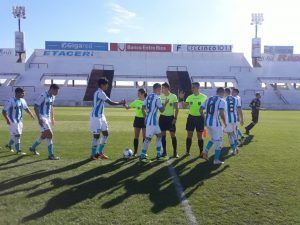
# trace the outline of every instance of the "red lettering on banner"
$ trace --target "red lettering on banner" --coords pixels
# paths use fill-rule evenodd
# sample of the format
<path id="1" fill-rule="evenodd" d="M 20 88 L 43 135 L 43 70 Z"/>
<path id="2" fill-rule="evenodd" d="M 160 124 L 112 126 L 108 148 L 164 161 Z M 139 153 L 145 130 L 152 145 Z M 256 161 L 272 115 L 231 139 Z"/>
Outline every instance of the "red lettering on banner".
<path id="1" fill-rule="evenodd" d="M 171 52 L 172 46 L 171 44 L 146 44 L 128 43 L 111 43 L 110 46 L 110 50 L 113 51 L 128 51 L 145 52 Z"/>

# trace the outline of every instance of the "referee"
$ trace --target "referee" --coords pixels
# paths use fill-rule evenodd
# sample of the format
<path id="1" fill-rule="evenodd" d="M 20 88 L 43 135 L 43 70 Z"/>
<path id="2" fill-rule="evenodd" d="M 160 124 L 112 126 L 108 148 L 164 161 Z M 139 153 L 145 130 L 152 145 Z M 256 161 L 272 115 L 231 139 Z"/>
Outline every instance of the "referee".
<path id="1" fill-rule="evenodd" d="M 172 140 L 173 152 L 173 156 L 174 158 L 178 158 L 177 147 L 176 128 L 176 124 L 178 115 L 178 100 L 176 95 L 170 92 L 170 88 L 169 84 L 166 82 L 162 84 L 162 93 L 160 97 L 161 99 L 162 104 L 164 104 L 168 98 L 168 103 L 165 108 L 164 112 L 160 114 L 159 120 L 159 124 L 162 134 L 162 142 L 163 152 L 162 157 L 166 157 L 167 155 L 166 140 L 166 131 L 169 131 Z"/>
<path id="2" fill-rule="evenodd" d="M 181 92 L 179 96 L 182 102 L 182 104 L 183 108 L 187 108 L 189 105 L 189 114 L 187 118 L 186 127 L 187 132 L 186 147 L 186 156 L 190 156 L 190 149 L 191 147 L 194 130 L 196 130 L 197 134 L 198 141 L 198 145 L 200 152 L 200 157 L 202 157 L 202 155 L 204 143 L 202 136 L 204 129 L 205 124 L 204 119 L 204 117 L 200 115 L 200 107 L 205 101 L 207 97 L 207 96 L 201 93 L 200 92 L 200 84 L 197 82 L 193 82 L 192 85 L 192 95 L 189 95 L 185 101 L 183 101 L 184 96 L 185 92 Z"/>
<path id="3" fill-rule="evenodd" d="M 259 115 L 259 111 L 261 106 L 261 102 L 260 100 L 261 96 L 260 93 L 257 92 L 255 95 L 255 99 L 252 100 L 249 106 L 250 106 L 252 110 L 251 115 L 252 113 L 252 121 L 246 128 L 245 126 L 246 134 L 248 135 L 250 134 L 250 130 L 258 123 Z"/>

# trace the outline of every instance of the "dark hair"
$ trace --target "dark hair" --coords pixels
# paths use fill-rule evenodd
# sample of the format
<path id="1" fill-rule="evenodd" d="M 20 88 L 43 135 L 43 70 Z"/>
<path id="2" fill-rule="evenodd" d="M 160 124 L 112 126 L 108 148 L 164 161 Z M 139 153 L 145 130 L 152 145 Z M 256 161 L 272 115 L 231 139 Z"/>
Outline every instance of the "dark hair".
<path id="1" fill-rule="evenodd" d="M 23 89 L 19 87 L 15 89 L 15 94 L 22 93 L 24 93 L 24 89 Z"/>
<path id="2" fill-rule="evenodd" d="M 200 86 L 199 82 L 194 82 L 193 81 L 192 86 L 197 86 L 195 87 L 200 88 Z"/>
<path id="3" fill-rule="evenodd" d="M 258 92 L 255 93 L 256 98 L 257 96 L 261 96 L 262 95 Z"/>
<path id="4" fill-rule="evenodd" d="M 145 99 L 147 97 L 147 93 L 145 89 L 144 88 L 140 88 L 139 90 L 138 88 L 138 92 L 144 95 Z"/>
<path id="5" fill-rule="evenodd" d="M 97 82 L 98 86 L 101 87 L 101 85 L 105 85 L 109 83 L 108 82 L 107 78 L 100 78 Z"/>
<path id="6" fill-rule="evenodd" d="M 219 94 L 223 94 L 225 91 L 223 87 L 219 87 L 219 89 L 218 87 L 216 93 Z"/>
<path id="7" fill-rule="evenodd" d="M 170 89 L 170 85 L 166 82 L 161 85 L 164 87 Z"/>
<path id="8" fill-rule="evenodd" d="M 239 94 L 239 90 L 237 88 L 233 88 L 233 92 L 237 92 L 235 93 Z"/>
<path id="9" fill-rule="evenodd" d="M 231 93 L 231 89 L 229 88 L 225 88 L 225 90 L 226 94 L 230 95 Z"/>
<path id="10" fill-rule="evenodd" d="M 58 90 L 59 90 L 59 86 L 56 84 L 51 84 L 49 89 Z"/>
<path id="11" fill-rule="evenodd" d="M 153 85 L 153 89 L 161 88 L 161 84 L 160 83 L 156 83 Z"/>

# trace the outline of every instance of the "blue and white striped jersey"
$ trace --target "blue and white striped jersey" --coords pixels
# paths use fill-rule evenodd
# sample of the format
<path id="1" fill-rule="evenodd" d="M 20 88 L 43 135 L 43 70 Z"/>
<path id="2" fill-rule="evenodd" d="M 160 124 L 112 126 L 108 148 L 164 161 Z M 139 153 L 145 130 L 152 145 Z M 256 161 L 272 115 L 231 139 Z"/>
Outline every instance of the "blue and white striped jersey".
<path id="1" fill-rule="evenodd" d="M 51 112 L 55 98 L 55 96 L 50 96 L 46 90 L 45 92 L 41 94 L 35 102 L 35 106 L 39 108 L 39 114 L 42 116 L 50 118 Z"/>
<path id="2" fill-rule="evenodd" d="M 238 121 L 238 109 L 242 107 L 241 106 L 239 99 L 236 97 L 234 97 L 230 95 L 225 98 L 225 108 L 226 122 L 227 124 L 232 123 L 237 123 Z"/>
<path id="3" fill-rule="evenodd" d="M 26 103 L 25 99 L 22 98 L 20 99 L 19 100 L 14 97 L 11 97 L 5 104 L 3 110 L 3 112 L 6 112 L 8 116 L 10 121 L 14 123 L 18 123 L 22 121 L 22 115 L 23 109 L 28 109 L 27 103 Z"/>
<path id="4" fill-rule="evenodd" d="M 157 115 L 158 109 L 160 109 L 163 107 L 161 101 L 160 97 L 156 94 L 155 93 L 151 93 L 151 94 L 147 96 L 147 97 L 144 101 L 143 105 L 145 108 L 147 112 L 146 123 L 147 126 L 154 126 L 158 125 L 157 120 Z"/>
<path id="5" fill-rule="evenodd" d="M 205 102 L 201 107 L 201 109 L 205 109 L 206 111 L 206 120 L 205 118 L 206 126 L 209 127 L 218 127 L 222 126 L 220 118 L 220 110 L 224 110 L 225 108 L 225 101 L 219 96 L 213 96 L 209 98 L 205 101 Z"/>
<path id="6" fill-rule="evenodd" d="M 93 106 L 91 114 L 91 117 L 94 117 L 101 118 L 103 114 L 104 116 L 104 107 L 105 101 L 109 99 L 103 90 L 99 88 L 94 94 L 93 102 Z"/>

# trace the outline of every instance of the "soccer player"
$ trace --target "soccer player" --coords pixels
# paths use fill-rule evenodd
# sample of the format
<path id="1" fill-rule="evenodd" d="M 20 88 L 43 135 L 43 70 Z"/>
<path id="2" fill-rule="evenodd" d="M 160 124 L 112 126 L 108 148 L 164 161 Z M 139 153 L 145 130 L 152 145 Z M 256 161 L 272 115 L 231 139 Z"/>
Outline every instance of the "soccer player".
<path id="1" fill-rule="evenodd" d="M 206 127 L 211 139 L 210 140 L 207 144 L 206 147 L 205 151 L 202 153 L 202 157 L 206 160 L 208 160 L 208 153 L 211 147 L 215 144 L 215 149 L 214 162 L 213 162 L 215 165 L 224 163 L 218 159 L 220 155 L 223 136 L 223 130 L 220 118 L 222 119 L 223 125 L 226 128 L 227 125 L 224 111 L 225 107 L 225 101 L 222 99 L 225 93 L 224 88 L 220 87 L 219 89 L 218 87 L 216 94 L 218 94 L 207 99 L 203 105 L 201 106 L 200 111 L 201 115 L 204 116 L 204 109 L 206 112 L 206 116 L 205 120 L 206 124 Z"/>
<path id="2" fill-rule="evenodd" d="M 146 128 L 146 137 L 144 142 L 143 143 L 142 151 L 140 155 L 140 161 L 145 162 L 149 162 L 147 155 L 147 151 L 150 144 L 153 136 L 156 135 L 157 137 L 156 145 L 157 155 L 156 159 L 159 160 L 163 158 L 161 154 L 161 148 L 162 144 L 161 141 L 161 137 L 162 137 L 160 128 L 157 121 L 157 111 L 164 112 L 165 108 L 165 107 L 168 103 L 168 98 L 165 102 L 163 106 L 160 99 L 161 89 L 161 84 L 157 83 L 156 82 L 153 86 L 153 91 L 154 92 L 149 95 L 148 95 L 143 104 L 143 113 L 145 118 Z"/>
<path id="3" fill-rule="evenodd" d="M 240 96 L 239 95 L 239 90 L 237 88 L 233 88 L 232 91 L 232 96 L 237 98 L 240 103 L 240 105 L 242 105 L 242 101 Z M 237 125 L 237 136 L 240 136 L 241 140 L 243 141 L 245 137 L 243 135 L 241 131 Z"/>
<path id="4" fill-rule="evenodd" d="M 110 105 L 122 105 L 124 106 L 126 102 L 123 100 L 119 102 L 115 102 L 111 100 L 108 97 L 105 93 L 105 92 L 108 88 L 108 80 L 105 78 L 100 78 L 97 83 L 98 83 L 98 90 L 94 93 L 93 106 L 92 110 L 90 114 L 90 130 L 93 135 L 92 145 L 91 150 L 91 157 L 90 155 L 91 160 L 95 160 L 99 158 L 102 159 L 108 159 L 108 158 L 103 152 L 104 147 L 106 143 L 107 139 L 109 135 L 108 130 L 108 124 L 106 120 L 106 118 L 104 114 L 104 104 L 107 103 Z M 98 146 L 98 142 L 100 137 L 100 133 L 102 133 L 102 137 L 100 141 L 100 145 Z"/>
<path id="5" fill-rule="evenodd" d="M 168 98 L 168 103 L 165 108 L 164 112 L 161 113 L 159 119 L 159 124 L 162 134 L 162 146 L 163 150 L 162 157 L 166 157 L 167 155 L 166 142 L 166 131 L 169 131 L 172 140 L 173 152 L 173 157 L 178 159 L 177 148 L 176 127 L 176 123 L 178 115 L 178 100 L 176 95 L 170 92 L 170 88 L 169 84 L 165 82 L 165 83 L 162 84 L 162 93 L 160 96 L 163 105 Z"/>
<path id="6" fill-rule="evenodd" d="M 47 144 L 48 148 L 48 159 L 51 160 L 59 160 L 59 157 L 55 156 L 54 157 L 53 144 L 53 134 L 52 130 L 51 125 L 54 126 L 55 122 L 54 115 L 54 110 L 53 106 L 55 98 L 57 95 L 59 90 L 59 86 L 56 84 L 51 84 L 48 91 L 43 92 L 36 100 L 35 102 L 34 109 L 36 116 L 38 119 L 38 123 L 40 127 L 41 136 L 36 140 L 30 148 L 30 151 L 35 155 L 39 155 L 39 154 L 36 149 L 39 144 L 40 144 L 42 140 L 45 140 Z"/>
<path id="7" fill-rule="evenodd" d="M 242 126 L 243 124 L 243 115 L 242 113 L 240 101 L 239 102 L 238 98 L 234 97 L 231 95 L 231 91 L 229 88 L 225 88 L 225 108 L 226 122 L 227 126 L 224 130 L 224 132 L 228 134 L 230 145 L 233 151 L 232 154 L 235 155 L 239 153 L 238 142 L 237 131 L 237 126 L 239 121 Z"/>
<path id="8" fill-rule="evenodd" d="M 24 90 L 21 88 L 16 88 L 15 91 L 15 97 L 10 98 L 5 104 L 2 113 L 9 127 L 10 133 L 10 140 L 8 144 L 5 146 L 12 152 L 14 152 L 13 147 L 14 143 L 15 144 L 16 154 L 26 155 L 26 153 L 21 151 L 21 137 L 23 128 L 23 124 L 22 120 L 23 118 L 22 111 L 25 110 L 34 120 L 34 116 L 28 107 L 26 102 L 24 98 L 25 94 Z"/>
<path id="9" fill-rule="evenodd" d="M 183 100 L 185 92 L 180 92 L 179 96 L 182 102 L 182 107 L 186 109 L 189 105 L 189 114 L 187 118 L 186 127 L 187 132 L 186 145 L 186 151 L 185 155 L 188 156 L 190 155 L 190 150 L 192 142 L 193 133 L 195 129 L 196 129 L 198 141 L 198 145 L 200 152 L 200 157 L 201 157 L 203 150 L 204 142 L 202 136 L 204 129 L 204 116 L 200 114 L 199 110 L 201 105 L 204 103 L 207 98 L 207 96 L 201 93 L 200 92 L 200 85 L 198 82 L 194 82 L 193 84 L 192 82 L 192 92 L 194 93 L 186 98 L 185 103 Z"/>
<path id="10" fill-rule="evenodd" d="M 142 130 L 143 137 L 143 141 L 144 141 L 146 132 L 145 119 L 142 110 L 143 103 L 145 99 L 147 96 L 146 90 L 142 88 L 138 90 L 138 99 L 137 99 L 128 105 L 126 103 L 125 107 L 126 109 L 135 108 L 135 117 L 133 125 L 134 129 L 134 139 L 133 143 L 134 147 L 134 152 L 133 157 L 136 157 L 137 155 L 138 148 L 139 144 L 139 139 L 140 131 Z"/>
<path id="11" fill-rule="evenodd" d="M 245 126 L 246 134 L 248 135 L 250 134 L 250 130 L 258 123 L 259 116 L 259 112 L 261 104 L 260 98 L 262 97 L 258 91 L 255 95 L 255 99 L 252 100 L 249 106 L 252 110 L 251 115 L 252 113 L 252 121 L 246 128 Z"/>

